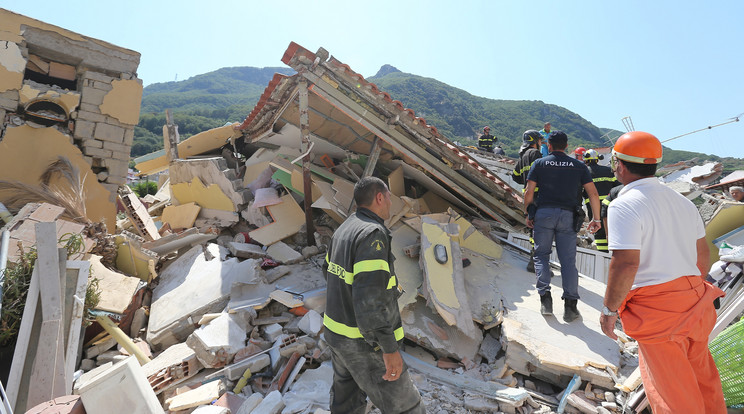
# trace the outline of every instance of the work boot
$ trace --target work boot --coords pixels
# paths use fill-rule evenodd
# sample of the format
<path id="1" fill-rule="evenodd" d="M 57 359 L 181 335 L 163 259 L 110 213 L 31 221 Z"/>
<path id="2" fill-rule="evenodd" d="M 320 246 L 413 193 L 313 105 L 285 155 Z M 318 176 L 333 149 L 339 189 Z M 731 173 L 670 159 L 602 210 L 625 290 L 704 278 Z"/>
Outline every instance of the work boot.
<path id="1" fill-rule="evenodd" d="M 564 312 L 563 319 L 567 322 L 571 322 L 576 319 L 580 317 L 580 314 L 577 308 L 577 299 L 564 299 L 565 303 L 564 304 Z"/>
<path id="2" fill-rule="evenodd" d="M 541 315 L 548 316 L 553 315 L 553 306 L 551 293 L 548 292 L 540 296 L 541 308 Z"/>

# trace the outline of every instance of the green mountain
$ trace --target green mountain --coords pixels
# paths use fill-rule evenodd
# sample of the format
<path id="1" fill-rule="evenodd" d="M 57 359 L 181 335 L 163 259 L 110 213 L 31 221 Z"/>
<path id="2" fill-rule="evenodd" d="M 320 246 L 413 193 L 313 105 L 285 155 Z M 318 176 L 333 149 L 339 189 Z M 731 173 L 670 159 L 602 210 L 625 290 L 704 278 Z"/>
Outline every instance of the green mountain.
<path id="1" fill-rule="evenodd" d="M 414 111 L 452 141 L 474 145 L 484 125 L 489 125 L 507 155 L 517 156 L 522 134 L 527 129 L 542 129 L 544 122 L 551 122 L 553 128 L 565 131 L 569 137 L 569 147 L 607 147 L 623 132 L 610 129 L 600 128 L 568 109 L 539 101 L 520 101 L 483 98 L 433 79 L 405 73 L 390 65 L 384 65 L 375 75 L 366 79 Z M 152 84 L 144 88 L 140 120 L 136 130 L 131 155 L 135 157 L 162 149 L 162 127 L 165 123 L 165 108 L 172 110 L 182 138 L 231 122 L 240 122 L 249 114 L 275 73 L 291 75 L 295 71 L 284 67 L 232 67 L 198 75 L 183 81 Z M 723 161 L 725 172 L 744 167 L 742 160 L 686 151 L 678 151 L 665 148 L 664 163 L 672 163 L 697 157 L 703 160 Z"/>

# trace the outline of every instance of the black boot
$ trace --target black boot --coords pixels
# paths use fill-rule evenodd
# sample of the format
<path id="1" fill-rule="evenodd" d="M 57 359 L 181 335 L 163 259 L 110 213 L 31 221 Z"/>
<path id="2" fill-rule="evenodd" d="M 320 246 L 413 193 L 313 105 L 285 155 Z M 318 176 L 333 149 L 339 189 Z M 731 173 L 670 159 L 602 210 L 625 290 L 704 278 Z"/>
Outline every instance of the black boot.
<path id="1" fill-rule="evenodd" d="M 549 291 L 543 295 L 540 295 L 541 309 L 541 314 L 547 316 L 553 315 L 553 306 L 551 293 Z"/>
<path id="2" fill-rule="evenodd" d="M 564 314 L 563 318 L 565 322 L 570 322 L 580 317 L 580 314 L 577 308 L 577 299 L 565 299 L 564 310 Z"/>

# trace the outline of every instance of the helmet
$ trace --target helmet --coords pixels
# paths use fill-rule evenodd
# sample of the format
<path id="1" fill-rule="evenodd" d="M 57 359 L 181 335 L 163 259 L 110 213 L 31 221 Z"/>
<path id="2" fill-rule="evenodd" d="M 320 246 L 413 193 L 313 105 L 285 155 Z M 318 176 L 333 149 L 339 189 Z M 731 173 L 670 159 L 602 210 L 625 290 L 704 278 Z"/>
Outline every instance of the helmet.
<path id="1" fill-rule="evenodd" d="M 589 149 L 584 153 L 583 158 L 585 161 L 592 160 L 599 160 L 599 156 L 598 152 L 594 149 Z"/>
<path id="2" fill-rule="evenodd" d="M 488 126 L 484 126 L 483 131 L 484 129 L 484 133 L 486 131 L 490 131 L 490 127 Z"/>
<path id="3" fill-rule="evenodd" d="M 582 157 L 587 150 L 583 147 L 579 147 L 575 149 L 574 154 L 578 155 L 582 155 Z"/>
<path id="4" fill-rule="evenodd" d="M 526 143 L 532 144 L 538 142 L 541 138 L 542 140 L 542 136 L 539 132 L 535 130 L 528 130 L 523 133 L 523 142 Z"/>
<path id="5" fill-rule="evenodd" d="M 628 162 L 642 164 L 659 164 L 662 160 L 663 150 L 660 141 L 653 135 L 649 133 L 640 131 L 633 131 L 622 135 L 617 140 L 612 151 L 613 156 Z"/>

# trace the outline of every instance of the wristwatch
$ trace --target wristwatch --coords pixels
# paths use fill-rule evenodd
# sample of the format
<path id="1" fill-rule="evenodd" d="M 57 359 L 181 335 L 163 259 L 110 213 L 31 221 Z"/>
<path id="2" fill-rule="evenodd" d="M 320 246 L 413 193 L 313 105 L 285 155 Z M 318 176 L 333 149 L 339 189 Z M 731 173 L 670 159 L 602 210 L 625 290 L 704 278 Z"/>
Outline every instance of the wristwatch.
<path id="1" fill-rule="evenodd" d="M 603 315 L 608 316 L 617 316 L 619 312 L 615 311 L 610 311 L 608 307 L 604 305 L 601 311 Z"/>

